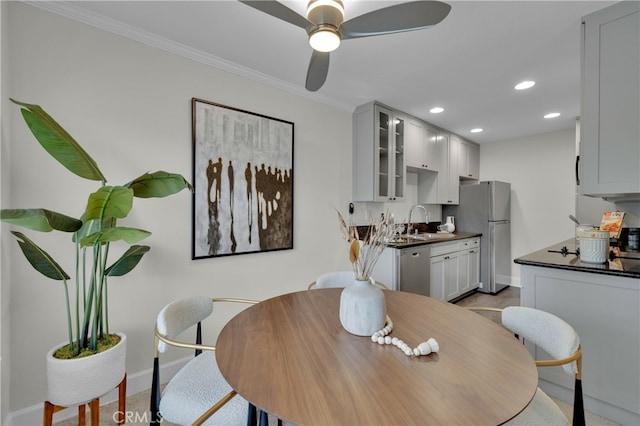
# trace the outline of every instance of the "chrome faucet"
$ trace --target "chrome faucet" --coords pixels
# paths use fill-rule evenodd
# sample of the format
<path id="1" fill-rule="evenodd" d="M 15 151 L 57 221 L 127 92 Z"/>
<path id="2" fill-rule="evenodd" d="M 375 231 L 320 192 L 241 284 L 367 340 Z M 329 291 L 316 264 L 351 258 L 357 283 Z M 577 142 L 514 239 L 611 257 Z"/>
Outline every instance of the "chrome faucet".
<path id="1" fill-rule="evenodd" d="M 409 211 L 407 229 L 407 234 L 410 234 L 413 226 L 412 223 L 411 219 L 412 215 L 414 209 L 418 208 L 422 210 L 424 214 L 425 218 L 425 223 L 427 224 L 429 223 L 427 210 L 426 209 L 423 205 L 417 204 L 411 207 Z"/>

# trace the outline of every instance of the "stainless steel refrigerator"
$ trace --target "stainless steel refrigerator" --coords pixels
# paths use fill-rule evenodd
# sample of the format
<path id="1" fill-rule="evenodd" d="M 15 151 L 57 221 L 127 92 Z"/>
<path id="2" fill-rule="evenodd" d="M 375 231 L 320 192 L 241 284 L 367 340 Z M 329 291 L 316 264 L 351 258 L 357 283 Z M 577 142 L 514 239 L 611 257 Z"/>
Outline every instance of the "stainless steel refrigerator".
<path id="1" fill-rule="evenodd" d="M 495 181 L 483 181 L 476 184 L 460 185 L 460 192 L 459 205 L 443 206 L 443 217 L 454 216 L 456 231 L 463 232 L 481 232 L 480 267 L 481 292 L 494 294 L 507 287 L 511 281 L 510 213 L 510 183 Z"/>

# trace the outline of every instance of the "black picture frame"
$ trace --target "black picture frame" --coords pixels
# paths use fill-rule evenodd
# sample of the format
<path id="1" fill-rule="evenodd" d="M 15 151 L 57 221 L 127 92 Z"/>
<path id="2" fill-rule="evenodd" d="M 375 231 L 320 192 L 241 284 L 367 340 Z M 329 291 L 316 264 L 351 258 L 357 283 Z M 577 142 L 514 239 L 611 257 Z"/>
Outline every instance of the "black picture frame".
<path id="1" fill-rule="evenodd" d="M 287 121 L 192 97 L 193 184 L 194 188 L 192 213 L 192 259 L 196 259 L 281 250 L 293 249 L 293 194 L 294 123 Z"/>

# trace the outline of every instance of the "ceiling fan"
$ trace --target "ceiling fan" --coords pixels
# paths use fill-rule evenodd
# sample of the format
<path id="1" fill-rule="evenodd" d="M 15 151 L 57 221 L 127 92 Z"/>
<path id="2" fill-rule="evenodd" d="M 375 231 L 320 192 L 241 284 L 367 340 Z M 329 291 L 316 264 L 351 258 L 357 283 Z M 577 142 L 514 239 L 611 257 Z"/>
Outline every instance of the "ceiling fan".
<path id="1" fill-rule="evenodd" d="M 442 21 L 449 13 L 451 5 L 438 1 L 415 1 L 393 5 L 366 13 L 344 22 L 344 6 L 341 0 L 312 0 L 308 1 L 306 18 L 279 2 L 270 0 L 239 0 L 244 4 L 304 29 L 309 37 L 309 43 L 314 50 L 311 57 L 306 78 L 306 89 L 310 91 L 318 91 L 326 81 L 329 66 L 330 52 L 336 49 L 342 40 L 388 34 L 428 28 Z"/>

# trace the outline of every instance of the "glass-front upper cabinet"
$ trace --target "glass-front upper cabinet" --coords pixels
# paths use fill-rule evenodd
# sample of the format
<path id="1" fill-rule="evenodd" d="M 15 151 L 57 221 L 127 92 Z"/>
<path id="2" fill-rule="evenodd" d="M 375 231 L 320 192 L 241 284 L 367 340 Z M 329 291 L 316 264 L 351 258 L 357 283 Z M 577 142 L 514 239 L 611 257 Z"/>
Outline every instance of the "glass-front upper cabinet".
<path id="1" fill-rule="evenodd" d="M 390 160 L 390 155 L 392 150 L 391 141 L 391 135 L 393 132 L 393 126 L 391 120 L 391 114 L 386 110 L 378 107 L 376 109 L 378 125 L 377 130 L 378 156 L 378 189 L 376 195 L 379 197 L 389 197 L 389 188 L 390 177 L 393 173 L 391 168 L 392 164 Z"/>
<path id="2" fill-rule="evenodd" d="M 406 180 L 405 159 L 405 127 L 406 119 L 392 109 L 374 102 L 357 108 L 354 114 L 354 201 L 374 201 L 378 202 L 401 201 L 404 196 Z"/>
<path id="3" fill-rule="evenodd" d="M 395 115 L 393 119 L 393 128 L 394 132 L 393 143 L 393 161 L 394 159 L 392 182 L 394 190 L 392 195 L 394 201 L 401 200 L 404 196 L 406 179 L 405 154 L 405 129 L 406 119 L 399 116 L 400 115 Z"/>

